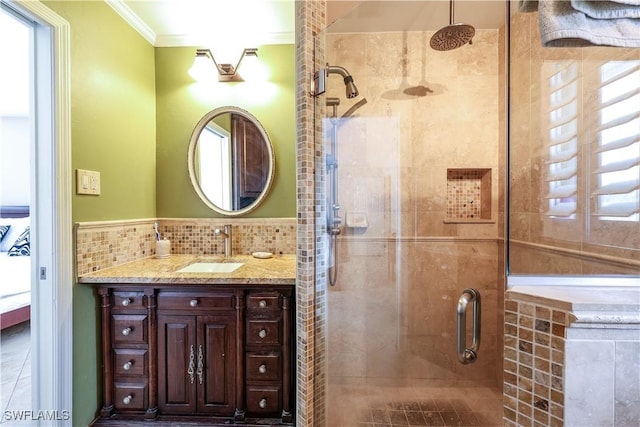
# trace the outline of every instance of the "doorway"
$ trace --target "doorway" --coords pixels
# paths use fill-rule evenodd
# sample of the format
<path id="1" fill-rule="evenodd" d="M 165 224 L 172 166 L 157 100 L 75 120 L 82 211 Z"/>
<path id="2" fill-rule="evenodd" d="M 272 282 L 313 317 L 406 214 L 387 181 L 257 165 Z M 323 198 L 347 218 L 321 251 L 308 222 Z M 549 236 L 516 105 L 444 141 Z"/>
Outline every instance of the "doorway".
<path id="1" fill-rule="evenodd" d="M 0 245 L 0 279 L 3 283 L 0 300 L 1 324 L 2 332 L 1 337 L 0 376 L 2 384 L 0 421 L 10 423 L 32 409 L 31 386 L 31 326 L 32 266 L 30 253 L 31 193 L 31 146 L 33 117 L 31 106 L 32 92 L 31 54 L 33 50 L 33 27 L 27 22 L 0 9 L 0 55 L 4 58 L 0 81 L 0 224 L 4 231 Z"/>
<path id="2" fill-rule="evenodd" d="M 71 425 L 71 381 L 72 375 L 71 336 L 72 246 L 70 193 L 71 185 L 70 153 L 69 68 L 69 25 L 40 2 L 17 2 L 1 0 L 2 17 L 27 30 L 29 44 L 20 48 L 21 54 L 26 54 L 27 62 L 20 74 L 27 76 L 28 144 L 28 163 L 25 168 L 28 178 L 28 230 L 21 249 L 29 252 L 30 296 L 29 328 L 30 332 L 30 357 L 24 361 L 31 373 L 30 405 L 21 402 L 16 412 L 3 413 L 3 420 L 14 425 Z M 12 93 L 8 98 L 14 101 L 19 96 Z M 7 154 L 3 148 L 3 156 L 16 151 L 10 148 Z M 2 40 L 14 43 L 13 36 Z M 8 136 L 2 129 L 2 139 Z M 3 86 L 3 92 L 10 90 Z"/>

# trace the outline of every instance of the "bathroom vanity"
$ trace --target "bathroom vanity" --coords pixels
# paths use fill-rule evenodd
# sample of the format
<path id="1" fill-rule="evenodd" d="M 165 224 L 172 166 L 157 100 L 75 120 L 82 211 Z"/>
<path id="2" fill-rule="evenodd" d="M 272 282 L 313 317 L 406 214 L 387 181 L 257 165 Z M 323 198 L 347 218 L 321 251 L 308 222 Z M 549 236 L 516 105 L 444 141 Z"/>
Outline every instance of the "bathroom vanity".
<path id="1" fill-rule="evenodd" d="M 279 256 L 269 259 L 256 259 L 249 256 L 234 257 L 232 261 L 243 265 L 231 272 L 178 272 L 182 267 L 205 261 L 221 265 L 230 260 L 219 257 L 199 257 L 187 255 L 173 255 L 167 259 L 148 258 L 81 276 L 79 282 L 95 285 L 101 319 L 103 372 L 103 403 L 94 425 L 113 425 L 124 422 L 128 425 L 153 420 L 221 425 L 233 422 L 276 425 L 293 423 L 294 413 L 294 373 L 293 340 L 295 256 Z"/>

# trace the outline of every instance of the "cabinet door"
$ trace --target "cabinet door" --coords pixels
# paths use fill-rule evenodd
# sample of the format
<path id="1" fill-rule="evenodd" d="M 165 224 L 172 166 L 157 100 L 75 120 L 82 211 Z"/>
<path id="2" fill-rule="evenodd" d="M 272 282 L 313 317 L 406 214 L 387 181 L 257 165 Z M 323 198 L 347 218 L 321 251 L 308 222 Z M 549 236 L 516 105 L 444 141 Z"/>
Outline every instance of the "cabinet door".
<path id="1" fill-rule="evenodd" d="M 191 316 L 158 315 L 158 397 L 159 411 L 167 413 L 193 413 L 196 409 L 197 364 L 196 317 Z"/>
<path id="2" fill-rule="evenodd" d="M 235 315 L 221 315 L 219 316 L 198 316 L 197 320 L 198 332 L 198 376 L 196 380 L 198 389 L 198 412 L 214 413 L 218 415 L 233 415 L 236 407 L 235 396 L 236 357 L 235 338 L 236 328 Z"/>

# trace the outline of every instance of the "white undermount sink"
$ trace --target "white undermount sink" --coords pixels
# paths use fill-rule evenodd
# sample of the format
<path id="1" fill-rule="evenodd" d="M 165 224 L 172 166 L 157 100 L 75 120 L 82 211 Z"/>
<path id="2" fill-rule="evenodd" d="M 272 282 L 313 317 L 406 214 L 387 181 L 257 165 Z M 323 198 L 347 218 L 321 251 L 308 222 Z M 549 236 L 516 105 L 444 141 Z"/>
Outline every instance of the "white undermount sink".
<path id="1" fill-rule="evenodd" d="M 233 262 L 194 262 L 176 271 L 179 273 L 229 273 L 234 271 L 243 265 L 243 263 Z"/>

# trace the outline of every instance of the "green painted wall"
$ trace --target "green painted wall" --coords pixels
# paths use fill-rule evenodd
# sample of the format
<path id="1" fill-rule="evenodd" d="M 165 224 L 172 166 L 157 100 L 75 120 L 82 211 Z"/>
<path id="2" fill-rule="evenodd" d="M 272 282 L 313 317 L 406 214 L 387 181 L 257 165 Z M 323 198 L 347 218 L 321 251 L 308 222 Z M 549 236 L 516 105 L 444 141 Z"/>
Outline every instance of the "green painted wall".
<path id="1" fill-rule="evenodd" d="M 156 217 L 155 181 L 156 163 L 155 154 L 155 91 L 154 48 L 126 23 L 104 2 L 86 1 L 48 2 L 44 3 L 71 24 L 71 73 L 72 167 L 99 171 L 101 175 L 101 196 L 74 195 L 72 205 L 74 221 L 90 221 Z M 101 404 L 99 361 L 98 345 L 101 334 L 98 330 L 97 307 L 92 288 L 84 285 L 75 285 L 73 295 L 73 426 L 86 426 L 94 417 Z"/>
<path id="2" fill-rule="evenodd" d="M 294 46 L 259 46 L 260 58 L 271 68 L 269 82 L 253 88 L 249 83 L 230 83 L 217 88 L 193 82 L 187 73 L 194 56 L 194 48 L 154 48 L 103 2 L 85 1 L 44 1 L 46 5 L 69 22 L 71 29 L 71 85 L 72 167 L 99 171 L 101 175 L 101 196 L 76 195 L 73 188 L 72 215 L 74 222 L 159 217 L 213 217 L 217 215 L 200 202 L 190 184 L 186 161 L 190 133 L 200 117 L 210 110 L 222 105 L 234 105 L 252 112 L 263 124 L 271 138 L 276 155 L 276 179 L 268 200 L 249 216 L 260 217 L 295 217 L 295 145 Z M 101 405 L 101 388 L 98 309 L 92 287 L 75 284 L 73 296 L 73 426 L 83 426 L 92 421 Z"/>
<path id="3" fill-rule="evenodd" d="M 211 210 L 199 199 L 190 182 L 187 164 L 187 153 L 192 130 L 203 115 L 215 108 L 227 105 L 237 106 L 250 112 L 262 123 L 271 140 L 276 157 L 275 180 L 268 197 L 260 207 L 246 216 L 251 217 L 296 217 L 296 190 L 294 58 L 294 45 L 267 45 L 258 47 L 259 58 L 269 71 L 268 81 L 260 83 L 243 82 L 239 83 L 195 82 L 187 73 L 193 62 L 196 48 L 156 48 L 157 130 L 157 216 L 165 218 L 187 218 L 220 217 L 221 215 Z"/>
<path id="4" fill-rule="evenodd" d="M 71 69 L 72 161 L 73 168 L 95 170 L 101 172 L 101 196 L 73 195 L 73 220 L 78 221 L 139 218 L 154 217 L 156 212 L 155 181 L 156 163 L 155 159 L 156 127 L 154 48 L 103 2 L 83 1 L 79 2 L 46 2 L 49 6 L 71 23 Z"/>

